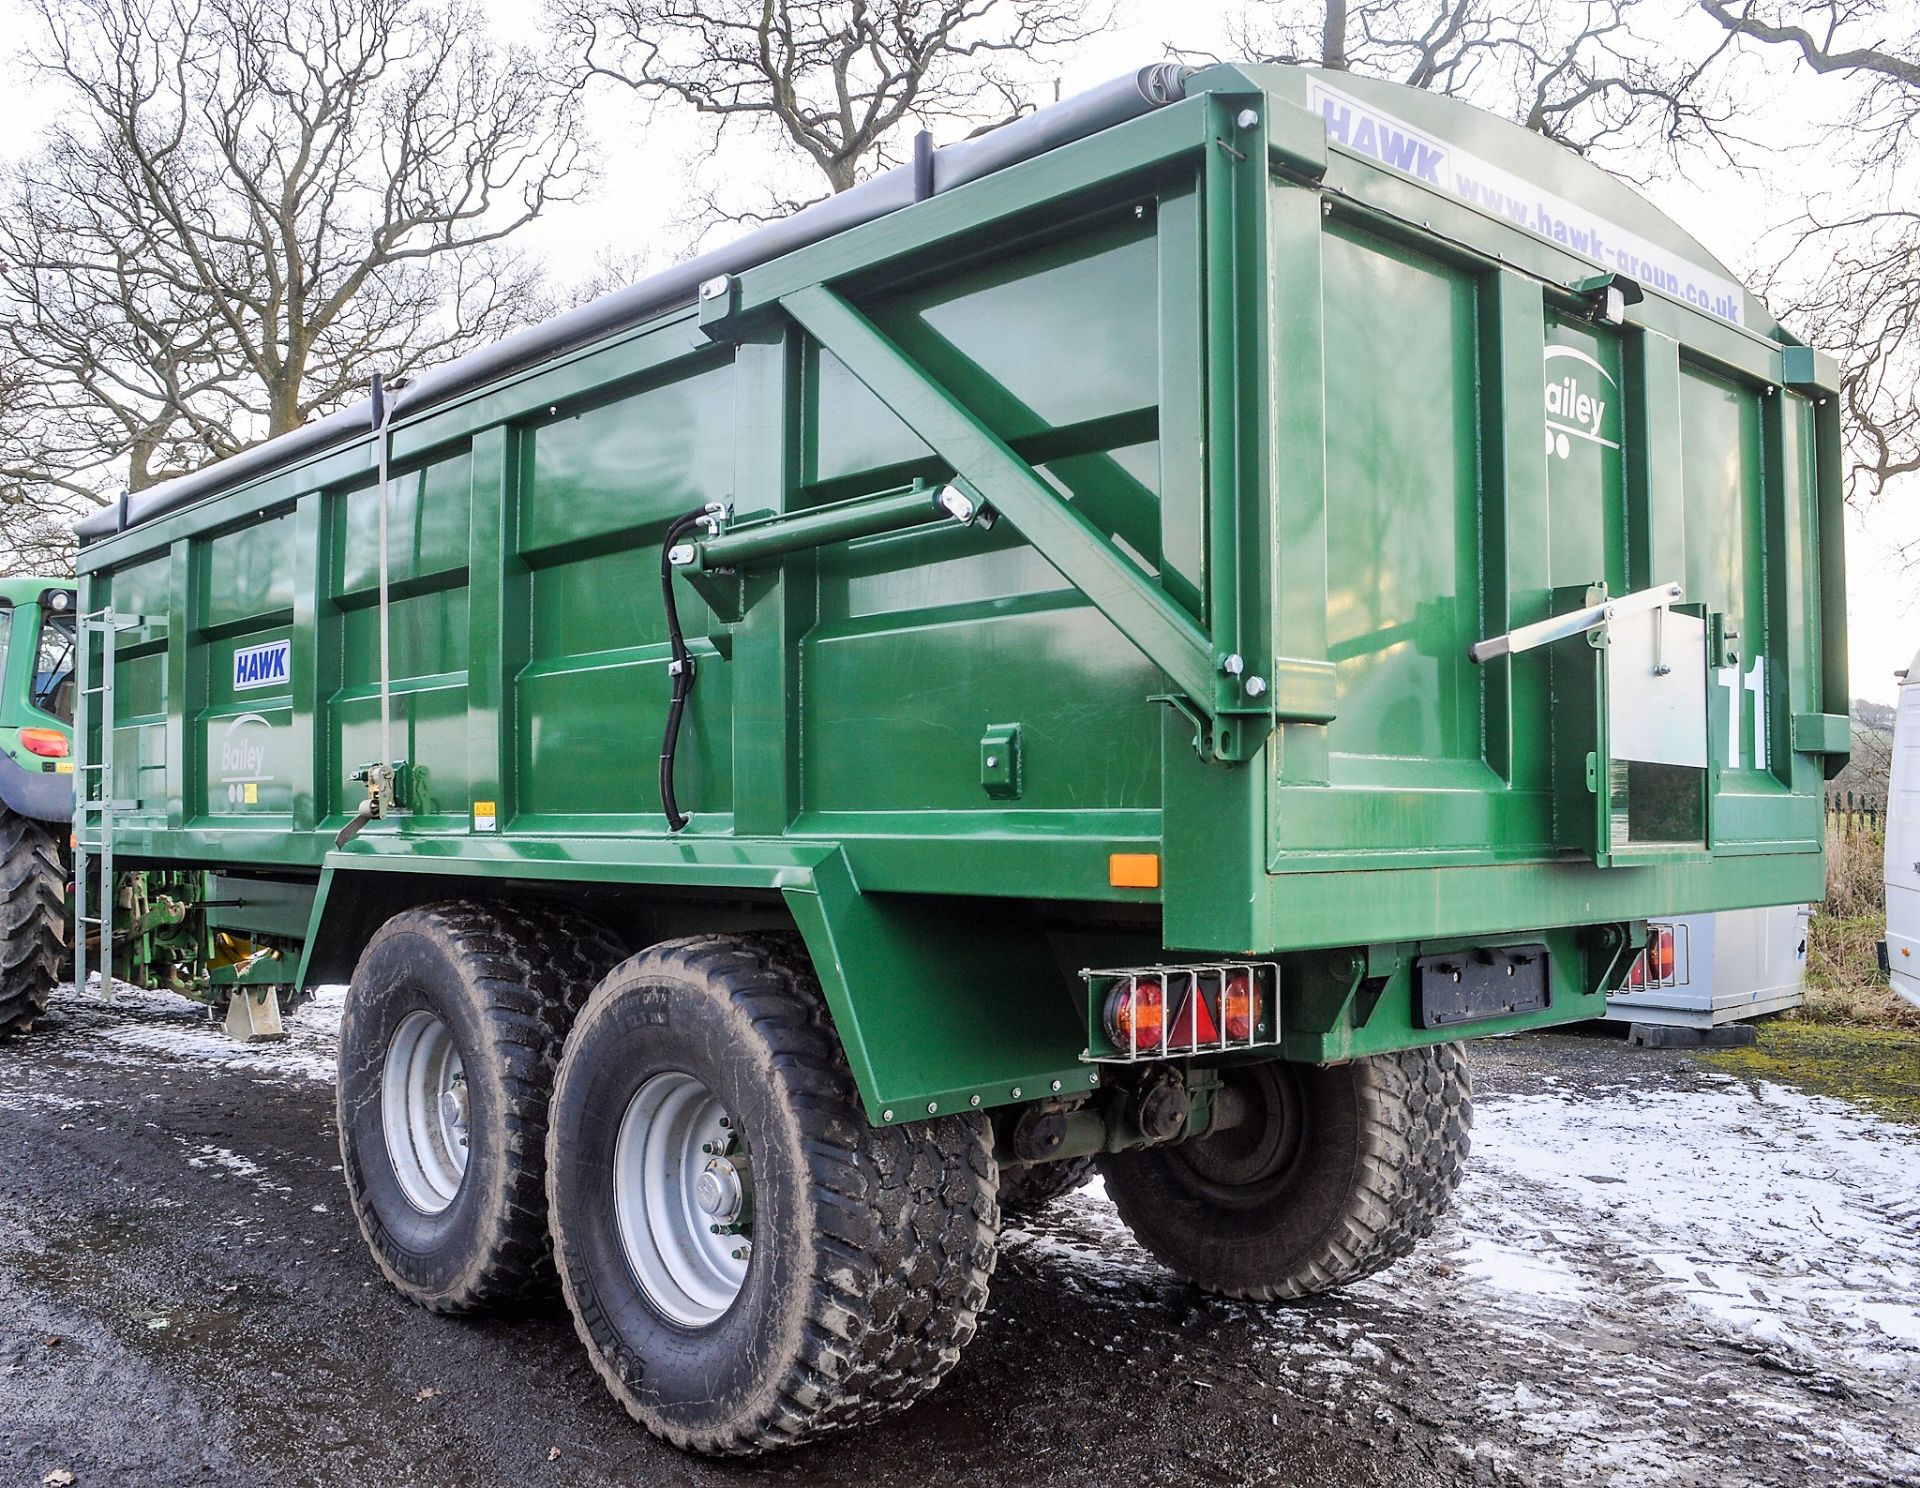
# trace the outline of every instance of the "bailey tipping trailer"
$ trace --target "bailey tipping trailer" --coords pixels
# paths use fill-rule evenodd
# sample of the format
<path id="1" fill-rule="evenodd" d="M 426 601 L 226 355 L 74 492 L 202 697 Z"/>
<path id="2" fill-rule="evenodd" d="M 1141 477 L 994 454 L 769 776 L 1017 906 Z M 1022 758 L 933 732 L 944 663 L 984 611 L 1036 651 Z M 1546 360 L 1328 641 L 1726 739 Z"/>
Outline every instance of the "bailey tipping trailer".
<path id="1" fill-rule="evenodd" d="M 197 932 L 142 952 L 174 984 L 256 1003 L 346 978 L 338 1108 L 347 1188 L 377 1265 L 409 1298 L 443 1313 L 490 1307 L 558 1279 L 596 1369 L 635 1418 L 683 1447 L 722 1453 L 788 1445 L 912 1402 L 950 1369 L 983 1308 L 1001 1213 L 1042 1203 L 1098 1162 L 1121 1215 L 1151 1253 L 1200 1286 L 1238 1298 L 1299 1299 L 1377 1271 L 1428 1234 L 1460 1176 L 1472 1106 L 1461 1040 L 1597 1017 L 1646 940 L 1644 917 L 1819 897 L 1823 783 L 1848 750 L 1834 366 L 1787 334 L 1699 244 L 1606 174 L 1537 137 L 1444 98 L 1301 68 L 1157 68 L 915 163 L 738 244 L 92 519 L 82 527 L 77 949 L 162 917 Z"/>

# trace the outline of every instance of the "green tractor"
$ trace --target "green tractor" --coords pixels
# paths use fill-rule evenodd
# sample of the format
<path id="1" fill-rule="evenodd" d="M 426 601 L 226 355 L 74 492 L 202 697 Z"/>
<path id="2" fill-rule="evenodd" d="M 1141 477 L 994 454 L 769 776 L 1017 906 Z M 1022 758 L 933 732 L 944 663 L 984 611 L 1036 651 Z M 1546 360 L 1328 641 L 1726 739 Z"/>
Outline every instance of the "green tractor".
<path id="1" fill-rule="evenodd" d="M 72 722 L 74 707 L 75 593 L 70 580 L 44 578 L 0 579 L 0 1037 L 27 1031 L 45 1008 L 66 956 L 65 927 L 73 800 Z"/>

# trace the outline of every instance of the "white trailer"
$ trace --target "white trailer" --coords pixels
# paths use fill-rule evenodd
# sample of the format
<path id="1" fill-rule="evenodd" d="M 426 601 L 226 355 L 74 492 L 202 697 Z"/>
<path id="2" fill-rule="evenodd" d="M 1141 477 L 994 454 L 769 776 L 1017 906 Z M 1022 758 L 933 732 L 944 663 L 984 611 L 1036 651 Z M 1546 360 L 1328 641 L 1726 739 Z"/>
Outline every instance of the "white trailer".
<path id="1" fill-rule="evenodd" d="M 1795 904 L 1650 920 L 1650 946 L 1630 971 L 1626 986 L 1608 998 L 1608 1018 L 1647 1028 L 1714 1029 L 1796 1007 L 1803 1001 L 1807 929 L 1813 905 Z"/>
<path id="2" fill-rule="evenodd" d="M 1887 920 L 1883 957 L 1892 988 L 1909 1001 L 1920 1006 L 1920 658 L 1919 654 L 1901 676 L 1885 818 L 1884 876 Z"/>

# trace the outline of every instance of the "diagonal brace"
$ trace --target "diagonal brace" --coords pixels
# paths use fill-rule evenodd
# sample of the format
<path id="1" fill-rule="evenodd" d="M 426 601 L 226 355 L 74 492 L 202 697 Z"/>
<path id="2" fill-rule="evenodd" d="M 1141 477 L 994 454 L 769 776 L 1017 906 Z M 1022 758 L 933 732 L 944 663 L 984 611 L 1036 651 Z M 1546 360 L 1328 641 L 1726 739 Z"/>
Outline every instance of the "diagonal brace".
<path id="1" fill-rule="evenodd" d="M 1176 602 L 1150 581 L 1077 509 L 1059 497 L 1026 463 L 859 312 L 828 287 L 816 284 L 781 297 L 785 310 L 992 506 L 1056 569 L 1201 708 L 1211 707 L 1214 691 L 1211 639 Z"/>

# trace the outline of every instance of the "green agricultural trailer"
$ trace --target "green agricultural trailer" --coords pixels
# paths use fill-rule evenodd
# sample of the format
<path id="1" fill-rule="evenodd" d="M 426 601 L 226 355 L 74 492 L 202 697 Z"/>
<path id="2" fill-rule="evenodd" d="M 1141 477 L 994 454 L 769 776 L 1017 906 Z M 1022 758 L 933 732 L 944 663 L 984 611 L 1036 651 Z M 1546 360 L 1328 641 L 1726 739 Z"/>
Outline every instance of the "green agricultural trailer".
<path id="1" fill-rule="evenodd" d="M 377 1265 L 409 1298 L 442 1313 L 498 1305 L 558 1279 L 596 1369 L 638 1421 L 688 1449 L 740 1453 L 796 1443 L 916 1400 L 952 1366 L 984 1306 L 1000 1221 L 1100 1172 L 1127 1225 L 1173 1271 L 1227 1296 L 1293 1300 L 1343 1285 L 1405 1254 L 1445 1210 L 1467 1150 L 1472 1098 L 1461 1040 L 1601 1016 L 1659 915 L 1817 898 L 1822 880 L 1822 784 L 1848 750 L 1835 367 L 1788 335 L 1703 247 L 1607 175 L 1540 138 L 1447 99 L 1306 68 L 1160 66 L 947 149 L 717 252 L 89 520 L 81 529 L 76 915 L 83 931 L 160 899 L 188 930 L 167 979 L 259 1012 L 344 980 L 338 1111 L 347 1188 Z"/>

